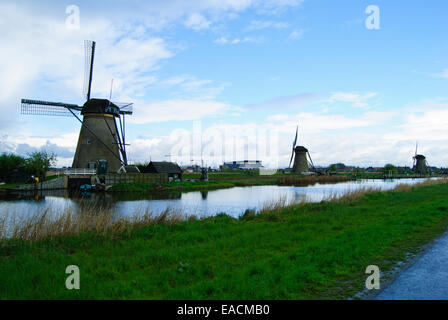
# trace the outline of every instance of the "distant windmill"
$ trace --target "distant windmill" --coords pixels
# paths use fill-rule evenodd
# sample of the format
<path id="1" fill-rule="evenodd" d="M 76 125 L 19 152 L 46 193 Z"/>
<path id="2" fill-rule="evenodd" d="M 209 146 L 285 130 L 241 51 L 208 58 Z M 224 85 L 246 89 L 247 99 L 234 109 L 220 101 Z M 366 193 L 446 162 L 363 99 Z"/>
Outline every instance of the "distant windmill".
<path id="1" fill-rule="evenodd" d="M 418 142 L 416 145 L 415 154 L 413 158 L 414 162 L 413 163 L 413 170 L 417 173 L 423 175 L 427 174 L 427 166 L 426 157 L 423 155 L 418 154 Z"/>
<path id="2" fill-rule="evenodd" d="M 81 124 L 81 128 L 72 167 L 75 168 L 92 168 L 102 167 L 102 171 L 107 171 L 116 172 L 122 167 L 127 166 L 127 159 L 125 137 L 125 115 L 130 115 L 133 113 L 132 108 L 133 103 L 118 103 L 105 99 L 90 99 L 93 73 L 93 68 L 96 42 L 87 40 L 84 42 L 85 48 L 85 66 L 84 93 L 87 99 L 83 106 L 58 102 L 52 102 L 22 99 L 21 104 L 21 113 L 27 115 L 74 116 Z M 81 121 L 79 113 L 84 117 Z M 119 128 L 117 125 L 118 118 Z"/>
<path id="3" fill-rule="evenodd" d="M 290 168 L 293 159 L 294 157 L 294 164 L 292 170 L 293 173 L 297 173 L 308 172 L 310 165 L 314 170 L 314 165 L 310 155 L 308 149 L 302 146 L 297 146 L 298 134 L 298 126 L 297 126 L 295 138 L 292 147 L 292 152 L 290 161 L 289 166 Z M 309 164 L 308 162 L 308 157 L 310 162 Z"/>

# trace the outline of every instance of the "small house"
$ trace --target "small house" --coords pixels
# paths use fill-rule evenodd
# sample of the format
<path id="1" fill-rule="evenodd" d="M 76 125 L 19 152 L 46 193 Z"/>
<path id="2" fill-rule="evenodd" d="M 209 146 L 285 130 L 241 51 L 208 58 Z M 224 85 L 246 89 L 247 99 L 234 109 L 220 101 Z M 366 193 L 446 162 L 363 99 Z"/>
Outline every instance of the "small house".
<path id="1" fill-rule="evenodd" d="M 168 176 L 169 181 L 183 180 L 182 179 L 182 170 L 179 166 L 178 164 L 170 162 L 155 162 L 151 161 L 143 170 L 143 173 L 166 173 Z"/>

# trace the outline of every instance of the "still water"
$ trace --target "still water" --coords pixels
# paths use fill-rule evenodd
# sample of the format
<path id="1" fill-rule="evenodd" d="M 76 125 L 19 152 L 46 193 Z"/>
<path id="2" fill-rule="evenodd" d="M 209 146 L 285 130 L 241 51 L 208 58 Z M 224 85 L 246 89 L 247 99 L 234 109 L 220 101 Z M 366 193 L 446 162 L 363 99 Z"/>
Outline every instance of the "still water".
<path id="1" fill-rule="evenodd" d="M 156 214 L 162 212 L 168 208 L 189 215 L 195 215 L 199 217 L 211 216 L 223 212 L 235 217 L 239 216 L 247 209 L 259 210 L 268 204 L 281 200 L 291 203 L 299 203 L 303 201 L 312 202 L 319 202 L 333 196 L 339 197 L 349 192 L 367 188 L 377 188 L 383 190 L 392 189 L 399 184 L 415 184 L 426 179 L 393 179 L 389 180 L 361 180 L 330 184 L 318 184 L 304 187 L 282 186 L 264 186 L 242 187 L 210 191 L 148 195 L 124 194 L 102 194 L 70 195 L 65 191 L 44 192 L 36 195 L 9 195 L 0 197 L 0 216 L 5 215 L 23 218 L 48 210 L 54 213 L 62 212 L 69 210 L 76 212 L 87 206 L 105 207 L 114 212 L 119 216 L 129 216 L 143 213 L 147 211 Z"/>

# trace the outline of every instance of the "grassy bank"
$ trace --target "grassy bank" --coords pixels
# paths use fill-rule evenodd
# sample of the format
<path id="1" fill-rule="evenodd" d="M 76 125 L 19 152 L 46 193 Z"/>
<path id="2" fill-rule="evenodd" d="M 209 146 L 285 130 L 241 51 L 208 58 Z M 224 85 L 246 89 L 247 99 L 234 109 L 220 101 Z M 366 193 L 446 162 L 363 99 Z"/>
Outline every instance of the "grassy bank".
<path id="1" fill-rule="evenodd" d="M 201 220 L 176 218 L 176 215 L 159 219 L 151 218 L 130 222 L 97 219 L 79 229 L 76 222 L 66 218 L 46 225 L 45 219 L 33 223 L 13 240 L 3 240 L 0 244 L 0 298 L 5 299 L 84 299 L 88 298 L 151 299 L 336 299 L 349 297 L 363 289 L 366 276 L 364 272 L 368 265 L 378 265 L 382 271 L 386 271 L 405 258 L 407 252 L 413 252 L 444 232 L 448 225 L 448 184 L 434 181 L 418 186 L 401 186 L 391 192 L 353 193 L 341 199 L 314 204 L 303 204 L 284 207 L 274 205 L 255 215 L 249 213 L 237 220 L 224 215 Z M 79 266 L 81 274 L 81 290 L 65 290 L 65 267 L 73 264 Z M 42 239 L 32 237 L 42 232 L 38 224 L 49 233 Z M 33 241 L 20 238 L 37 239 Z"/>
<path id="2" fill-rule="evenodd" d="M 231 188 L 235 186 L 235 184 L 230 182 L 210 181 L 206 182 L 196 181 L 179 181 L 181 182 L 161 183 L 144 183 L 122 184 L 118 184 L 113 186 L 109 191 L 122 192 L 168 192 L 172 191 L 177 192 L 198 191 L 203 190 L 211 190 L 216 189 Z"/>
<path id="3" fill-rule="evenodd" d="M 121 192 L 170 192 L 168 191 L 182 192 L 219 189 L 237 187 L 264 185 L 292 185 L 301 186 L 312 185 L 318 183 L 334 183 L 339 182 L 348 181 L 352 178 L 348 176 L 308 176 L 286 175 L 275 175 L 269 176 L 241 174 L 219 174 L 211 175 L 209 181 L 192 181 L 189 179 L 199 179 L 193 174 L 189 175 L 184 175 L 184 181 L 174 182 L 162 184 L 158 183 L 144 183 L 122 184 L 118 184 L 109 189 L 110 191 Z"/>

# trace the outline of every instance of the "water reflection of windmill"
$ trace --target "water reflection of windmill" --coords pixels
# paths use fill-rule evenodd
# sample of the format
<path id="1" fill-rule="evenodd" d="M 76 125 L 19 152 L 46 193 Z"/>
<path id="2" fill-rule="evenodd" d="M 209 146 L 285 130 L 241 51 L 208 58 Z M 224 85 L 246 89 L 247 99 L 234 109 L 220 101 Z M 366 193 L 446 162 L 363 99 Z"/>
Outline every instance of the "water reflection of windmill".
<path id="1" fill-rule="evenodd" d="M 427 163 L 426 158 L 424 155 L 418 154 L 418 144 L 417 142 L 416 147 L 415 154 L 413 158 L 414 162 L 413 163 L 413 169 L 416 173 L 424 175 L 427 174 Z"/>
<path id="2" fill-rule="evenodd" d="M 21 104 L 21 113 L 27 115 L 74 116 L 81 124 L 81 128 L 72 167 L 75 168 L 97 168 L 103 171 L 117 172 L 123 166 L 127 166 L 127 161 L 125 137 L 125 115 L 132 115 L 132 103 L 118 103 L 105 99 L 100 99 L 90 98 L 93 73 L 93 68 L 96 42 L 92 41 L 85 41 L 85 69 L 84 90 L 87 100 L 83 106 L 58 102 L 53 102 L 22 99 Z M 79 113 L 84 117 L 80 120 Z M 116 123 L 118 118 L 119 127 Z"/>
<path id="3" fill-rule="evenodd" d="M 292 170 L 293 173 L 298 173 L 309 172 L 309 167 L 310 167 L 314 169 L 314 165 L 308 150 L 303 146 L 297 146 L 298 138 L 298 126 L 297 126 L 295 138 L 292 147 L 292 152 L 289 166 L 290 168 L 294 157 L 294 164 Z M 309 158 L 309 163 L 308 161 Z"/>

